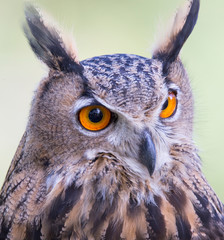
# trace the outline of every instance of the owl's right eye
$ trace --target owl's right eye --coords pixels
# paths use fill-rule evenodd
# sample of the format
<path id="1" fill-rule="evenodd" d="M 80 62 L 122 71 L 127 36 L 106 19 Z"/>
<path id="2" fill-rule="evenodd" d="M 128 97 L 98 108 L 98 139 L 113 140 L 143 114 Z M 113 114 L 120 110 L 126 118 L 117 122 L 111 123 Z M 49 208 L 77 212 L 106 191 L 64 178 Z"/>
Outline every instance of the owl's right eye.
<path id="1" fill-rule="evenodd" d="M 92 131 L 98 131 L 102 130 L 108 126 L 111 120 L 111 113 L 108 109 L 101 105 L 91 105 L 81 109 L 79 113 L 79 120 L 82 126 L 86 129 Z"/>

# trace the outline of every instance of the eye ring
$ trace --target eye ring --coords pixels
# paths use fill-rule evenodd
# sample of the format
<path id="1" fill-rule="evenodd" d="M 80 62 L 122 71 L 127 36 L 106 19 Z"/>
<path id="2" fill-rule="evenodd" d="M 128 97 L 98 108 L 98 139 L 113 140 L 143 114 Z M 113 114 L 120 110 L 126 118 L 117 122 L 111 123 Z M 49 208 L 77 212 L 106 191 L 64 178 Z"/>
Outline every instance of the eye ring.
<path id="1" fill-rule="evenodd" d="M 91 105 L 81 109 L 79 113 L 79 121 L 82 126 L 86 129 L 90 131 L 99 131 L 105 129 L 109 124 L 111 120 L 111 112 L 105 107 L 101 105 Z"/>
<path id="2" fill-rule="evenodd" d="M 173 91 L 169 91 L 168 97 L 162 108 L 162 110 L 160 114 L 160 117 L 164 119 L 167 118 L 171 117 L 175 112 L 176 110 L 177 104 L 177 100 L 176 95 Z"/>

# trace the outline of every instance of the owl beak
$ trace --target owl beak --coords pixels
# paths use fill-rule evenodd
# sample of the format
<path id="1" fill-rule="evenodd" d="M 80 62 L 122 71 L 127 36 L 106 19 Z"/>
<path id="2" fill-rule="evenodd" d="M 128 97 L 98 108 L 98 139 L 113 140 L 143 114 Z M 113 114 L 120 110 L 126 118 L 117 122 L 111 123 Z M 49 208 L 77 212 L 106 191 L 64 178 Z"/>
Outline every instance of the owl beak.
<path id="1" fill-rule="evenodd" d="M 139 151 L 139 161 L 145 166 L 146 166 L 150 174 L 151 177 L 153 173 L 155 168 L 156 158 L 156 151 L 155 146 L 152 140 L 152 138 L 150 133 L 147 129 L 142 132 L 142 136 Z"/>

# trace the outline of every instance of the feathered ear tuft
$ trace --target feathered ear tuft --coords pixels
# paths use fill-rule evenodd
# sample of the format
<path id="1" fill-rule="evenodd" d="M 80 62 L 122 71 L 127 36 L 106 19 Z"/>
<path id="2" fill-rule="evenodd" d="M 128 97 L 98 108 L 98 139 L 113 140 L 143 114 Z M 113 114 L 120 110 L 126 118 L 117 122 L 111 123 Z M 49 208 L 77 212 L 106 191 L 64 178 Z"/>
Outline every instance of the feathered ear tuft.
<path id="1" fill-rule="evenodd" d="M 57 70 L 67 72 L 75 72 L 81 74 L 83 70 L 82 65 L 78 62 L 77 57 L 77 53 L 76 53 L 73 41 L 68 40 L 63 37 L 61 33 L 53 26 L 46 22 L 46 19 L 42 17 L 42 15 L 39 10 L 38 10 L 33 6 L 29 4 L 25 6 L 26 23 L 23 26 L 25 34 L 33 50 L 39 59 L 40 58 L 50 69 Z"/>
<path id="2" fill-rule="evenodd" d="M 188 0 L 184 8 L 179 9 L 173 21 L 171 29 L 170 28 L 168 33 L 167 31 L 166 37 L 160 40 L 153 52 L 153 58 L 161 60 L 163 62 L 163 66 L 164 74 L 166 74 L 168 70 L 170 64 L 176 60 L 183 45 L 191 33 L 197 21 L 200 3 L 200 0 Z"/>

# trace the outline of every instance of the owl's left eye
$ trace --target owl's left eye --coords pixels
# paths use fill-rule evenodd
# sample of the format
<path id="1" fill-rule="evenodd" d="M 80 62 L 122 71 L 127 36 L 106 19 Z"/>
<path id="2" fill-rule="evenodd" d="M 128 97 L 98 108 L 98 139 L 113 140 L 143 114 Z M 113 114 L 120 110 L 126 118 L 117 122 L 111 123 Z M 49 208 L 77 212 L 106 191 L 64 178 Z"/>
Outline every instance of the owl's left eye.
<path id="1" fill-rule="evenodd" d="M 86 129 L 92 131 L 97 131 L 101 130 L 105 128 L 109 125 L 111 118 L 111 113 L 108 109 L 103 106 L 99 105 L 91 105 L 81 109 L 79 113 L 79 120 L 82 126 Z"/>
<path id="2" fill-rule="evenodd" d="M 168 118 L 172 116 L 175 112 L 177 105 L 177 101 L 176 94 L 172 91 L 170 91 L 168 95 L 168 98 L 164 104 L 162 108 L 162 112 L 161 110 L 160 117 L 163 118 Z"/>

